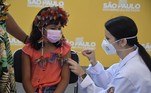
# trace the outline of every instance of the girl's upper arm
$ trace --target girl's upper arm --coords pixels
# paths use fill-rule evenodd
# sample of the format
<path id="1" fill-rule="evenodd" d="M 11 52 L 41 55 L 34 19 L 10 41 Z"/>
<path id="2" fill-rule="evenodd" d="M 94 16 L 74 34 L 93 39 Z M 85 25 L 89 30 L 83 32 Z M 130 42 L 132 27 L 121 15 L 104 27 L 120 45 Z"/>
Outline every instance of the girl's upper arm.
<path id="1" fill-rule="evenodd" d="M 70 72 L 68 63 L 64 62 L 62 69 L 62 73 L 61 74 L 62 78 L 68 78 L 69 80 L 70 73 L 68 72 Z M 71 57 L 71 55 L 70 50 L 67 55 L 66 54 L 65 59 L 67 59 Z"/>
<path id="2" fill-rule="evenodd" d="M 31 75 L 30 71 L 31 73 L 30 69 L 31 71 L 30 66 L 30 59 L 28 55 L 23 52 L 22 53 L 22 77 L 23 81 L 26 80 L 30 80 L 30 73 Z"/>

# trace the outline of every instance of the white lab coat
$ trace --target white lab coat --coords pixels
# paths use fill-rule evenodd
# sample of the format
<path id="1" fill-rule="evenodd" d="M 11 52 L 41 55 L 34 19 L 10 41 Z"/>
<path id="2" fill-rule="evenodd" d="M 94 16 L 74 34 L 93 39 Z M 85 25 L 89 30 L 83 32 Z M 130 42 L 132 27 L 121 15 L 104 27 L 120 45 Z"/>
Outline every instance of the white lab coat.
<path id="1" fill-rule="evenodd" d="M 122 60 L 118 63 L 114 64 L 109 68 L 106 70 L 104 70 L 104 68 L 100 62 L 99 62 L 94 66 L 92 68 L 91 64 L 88 68 L 87 71 L 88 74 L 84 80 L 79 79 L 78 84 L 79 82 L 80 90 L 84 92 L 81 93 L 114 93 L 112 92 L 108 92 L 112 89 L 114 92 L 115 93 L 151 93 L 151 73 L 138 53 L 138 49 L 135 50 L 128 55 Z"/>

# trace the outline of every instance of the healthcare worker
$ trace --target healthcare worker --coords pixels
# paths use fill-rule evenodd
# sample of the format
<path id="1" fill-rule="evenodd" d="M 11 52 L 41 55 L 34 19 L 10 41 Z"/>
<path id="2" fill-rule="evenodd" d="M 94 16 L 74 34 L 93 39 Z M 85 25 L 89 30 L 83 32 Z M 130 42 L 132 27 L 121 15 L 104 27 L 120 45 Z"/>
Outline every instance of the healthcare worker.
<path id="1" fill-rule="evenodd" d="M 114 64 L 106 70 L 104 68 L 101 63 L 101 62 L 96 61 L 95 56 L 95 54 L 93 50 L 85 50 L 82 52 L 84 56 L 86 56 L 89 60 L 91 64 L 85 72 L 76 62 L 71 59 L 67 60 L 70 65 L 70 67 L 71 71 L 78 75 L 80 77 L 78 82 L 81 90 L 84 91 L 81 93 L 151 93 L 151 60 L 150 56 L 143 47 L 143 46 L 139 44 L 137 37 L 137 34 L 138 30 L 136 25 L 132 19 L 128 17 L 124 16 L 119 16 L 112 19 L 111 19 L 105 23 L 105 38 L 102 43 L 102 47 L 104 50 L 108 55 L 112 54 L 116 54 L 118 55 L 120 59 L 119 63 Z"/>

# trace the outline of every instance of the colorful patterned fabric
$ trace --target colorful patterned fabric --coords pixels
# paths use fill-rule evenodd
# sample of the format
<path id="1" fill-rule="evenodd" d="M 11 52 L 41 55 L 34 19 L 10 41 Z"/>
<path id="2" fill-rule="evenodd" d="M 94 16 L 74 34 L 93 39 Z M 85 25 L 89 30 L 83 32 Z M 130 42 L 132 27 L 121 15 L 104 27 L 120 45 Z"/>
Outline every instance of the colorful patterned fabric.
<path id="1" fill-rule="evenodd" d="M 7 10 L 9 5 L 7 5 L 3 4 L 4 0 L 0 0 L 0 93 L 14 93 L 16 92 L 15 87 L 14 71 L 12 67 L 13 63 L 13 59 L 12 54 L 10 48 L 10 44 L 8 35 L 6 29 L 6 21 L 5 21 L 7 17 Z"/>
<path id="2" fill-rule="evenodd" d="M 2 24 L 0 26 L 0 91 L 10 91 L 6 93 L 11 93 L 13 91 L 14 93 L 15 89 L 15 82 L 14 75 L 12 67 L 13 63 L 12 53 L 11 53 L 9 40 L 6 30 L 6 23 Z M 7 88 L 9 85 L 10 89 L 10 90 Z"/>

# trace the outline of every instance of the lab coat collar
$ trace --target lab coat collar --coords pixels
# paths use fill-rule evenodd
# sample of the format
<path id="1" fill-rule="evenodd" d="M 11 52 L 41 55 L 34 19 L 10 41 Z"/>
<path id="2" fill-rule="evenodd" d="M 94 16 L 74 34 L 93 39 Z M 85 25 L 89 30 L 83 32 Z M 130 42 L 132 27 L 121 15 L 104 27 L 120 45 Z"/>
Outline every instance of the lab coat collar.
<path id="1" fill-rule="evenodd" d="M 137 54 L 138 54 L 138 48 L 137 46 L 136 50 L 128 54 L 124 59 L 120 61 L 118 67 L 116 71 L 117 72 L 125 65 L 126 65 L 127 62 L 131 59 Z"/>

